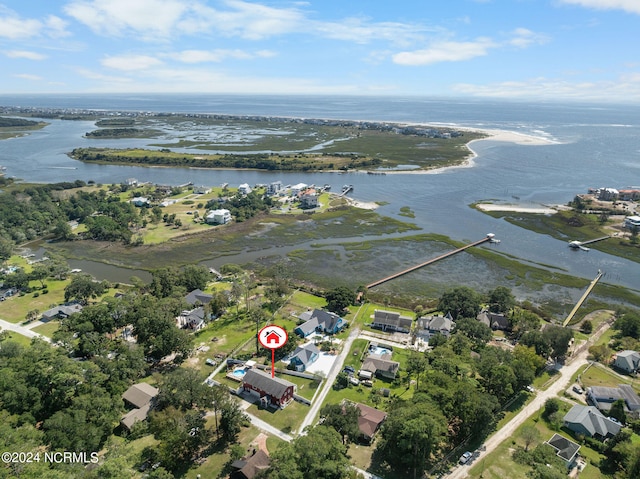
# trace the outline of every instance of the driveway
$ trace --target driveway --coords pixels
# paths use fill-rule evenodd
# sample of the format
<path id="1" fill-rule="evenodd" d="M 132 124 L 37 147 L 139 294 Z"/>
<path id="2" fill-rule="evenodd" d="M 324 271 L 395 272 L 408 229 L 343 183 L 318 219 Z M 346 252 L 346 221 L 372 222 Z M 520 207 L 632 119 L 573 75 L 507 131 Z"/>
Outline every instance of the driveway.
<path id="1" fill-rule="evenodd" d="M 0 319 L 0 330 L 8 330 L 20 334 L 29 338 L 37 337 L 51 343 L 51 339 L 47 337 L 32 331 L 28 328 Z"/>

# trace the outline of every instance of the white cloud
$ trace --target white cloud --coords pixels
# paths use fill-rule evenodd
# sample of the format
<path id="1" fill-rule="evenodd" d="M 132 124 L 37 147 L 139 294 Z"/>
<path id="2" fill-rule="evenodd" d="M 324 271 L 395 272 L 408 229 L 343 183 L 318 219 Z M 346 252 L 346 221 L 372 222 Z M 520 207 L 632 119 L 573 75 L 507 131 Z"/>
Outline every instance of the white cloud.
<path id="1" fill-rule="evenodd" d="M 640 102 L 640 73 L 626 75 L 614 80 L 602 81 L 579 81 L 573 82 L 562 79 L 535 78 L 524 81 L 514 81 L 502 82 L 484 85 L 476 85 L 468 83 L 455 84 L 452 88 L 454 92 L 481 97 L 508 98 L 528 98 L 600 101 L 604 98 L 609 101 L 631 101 Z"/>
<path id="2" fill-rule="evenodd" d="M 640 14 L 640 1 L 636 0 L 561 0 L 562 3 L 575 5 L 602 10 L 622 10 L 631 13 Z"/>
<path id="3" fill-rule="evenodd" d="M 47 58 L 47 56 L 36 52 L 27 51 L 23 50 L 11 50 L 9 51 L 5 51 L 4 53 L 7 57 L 12 58 L 20 58 L 32 60 L 43 60 Z"/>
<path id="4" fill-rule="evenodd" d="M 525 48 L 531 45 L 536 44 L 542 44 L 546 43 L 550 40 L 546 35 L 534 32 L 528 29 L 524 28 L 516 28 L 512 33 L 512 37 L 507 43 L 513 46 L 520 48 Z"/>
<path id="5" fill-rule="evenodd" d="M 146 39 L 171 36 L 176 24 L 188 8 L 188 3 L 178 0 L 111 0 L 107 1 L 97 0 L 90 1 L 78 0 L 66 5 L 64 9 L 65 13 L 87 26 L 98 34 L 110 36 L 119 36 L 129 33 L 135 33 Z"/>
<path id="6" fill-rule="evenodd" d="M 20 16 L 14 11 L 0 5 L 0 38 L 4 38 L 12 40 L 18 40 L 35 37 L 43 35 L 55 38 L 66 36 L 69 34 L 65 29 L 67 23 L 58 17 L 51 15 L 43 20 L 32 18 L 24 18 Z"/>
<path id="7" fill-rule="evenodd" d="M 123 71 L 128 71 L 145 70 L 162 64 L 162 61 L 154 57 L 145 55 L 123 55 L 119 56 L 109 56 L 101 60 L 101 64 L 106 67 Z"/>
<path id="8" fill-rule="evenodd" d="M 34 81 L 41 81 L 44 79 L 43 78 L 37 75 L 29 74 L 15 74 L 14 77 L 20 78 L 25 80 Z"/>
<path id="9" fill-rule="evenodd" d="M 477 57 L 487 55 L 489 49 L 493 48 L 498 45 L 491 40 L 486 38 L 480 38 L 472 42 L 465 42 L 445 41 L 435 42 L 428 48 L 420 50 L 401 52 L 392 56 L 393 60 L 396 64 L 413 66 L 422 65 L 427 65 L 442 62 L 454 62 L 468 60 Z"/>
<path id="10" fill-rule="evenodd" d="M 172 59 L 185 63 L 195 63 L 220 62 L 229 59 L 234 59 L 247 60 L 257 58 L 266 58 L 276 56 L 275 52 L 264 50 L 257 51 L 252 53 L 237 49 L 232 50 L 226 49 L 217 49 L 213 50 L 186 50 L 179 52 L 165 55 Z"/>
<path id="11" fill-rule="evenodd" d="M 334 22 L 323 22 L 315 21 L 310 23 L 311 30 L 318 34 L 327 38 L 354 42 L 364 44 L 377 40 L 381 40 L 402 45 L 409 45 L 419 41 L 424 40 L 424 32 L 431 32 L 440 31 L 440 29 L 428 28 L 423 26 L 393 22 L 383 22 L 373 23 L 361 18 L 348 18 Z"/>

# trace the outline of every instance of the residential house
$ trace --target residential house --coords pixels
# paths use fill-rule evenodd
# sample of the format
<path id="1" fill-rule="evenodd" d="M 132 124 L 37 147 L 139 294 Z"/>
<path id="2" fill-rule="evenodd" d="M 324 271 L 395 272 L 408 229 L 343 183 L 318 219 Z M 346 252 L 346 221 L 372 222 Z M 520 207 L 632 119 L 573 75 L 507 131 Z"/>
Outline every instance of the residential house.
<path id="1" fill-rule="evenodd" d="M 277 181 L 269 184 L 266 189 L 266 194 L 271 196 L 279 194 L 283 189 L 283 186 L 281 181 Z"/>
<path id="2" fill-rule="evenodd" d="M 640 228 L 640 216 L 627 216 L 624 221 L 623 226 L 624 227 L 630 229 L 636 228 Z"/>
<path id="3" fill-rule="evenodd" d="M 612 188 L 599 188 L 596 192 L 597 199 L 603 201 L 614 201 L 618 199 L 619 195 L 619 190 Z"/>
<path id="4" fill-rule="evenodd" d="M 125 183 L 126 183 L 127 186 L 132 186 L 134 187 L 138 185 L 138 180 L 135 178 L 128 178 Z"/>
<path id="5" fill-rule="evenodd" d="M 170 185 L 155 185 L 155 192 L 161 195 L 169 195 L 173 192 L 173 187 Z"/>
<path id="6" fill-rule="evenodd" d="M 418 318 L 416 328 L 417 326 L 417 336 L 422 339 L 428 341 L 429 337 L 435 334 L 441 334 L 447 337 L 450 335 L 455 326 L 455 322 L 449 312 L 446 316 L 429 316 Z"/>
<path id="7" fill-rule="evenodd" d="M 133 385 L 123 393 L 122 398 L 126 404 L 133 407 L 133 408 L 121 418 L 121 423 L 126 429 L 130 430 L 137 421 L 142 421 L 146 419 L 150 410 L 153 406 L 156 398 L 159 393 L 158 389 L 146 383 L 139 383 Z"/>
<path id="8" fill-rule="evenodd" d="M 186 310 L 182 311 L 180 315 L 176 317 L 176 325 L 180 328 L 187 329 L 194 332 L 199 330 L 203 328 L 206 324 L 206 314 L 203 307 L 199 307 L 192 310 Z"/>
<path id="9" fill-rule="evenodd" d="M 486 309 L 484 309 L 477 315 L 476 319 L 489 327 L 494 331 L 498 330 L 503 331 L 511 329 L 511 324 L 508 318 L 504 314 L 498 313 L 493 313 Z"/>
<path id="10" fill-rule="evenodd" d="M 556 433 L 546 443 L 556 451 L 556 455 L 565 461 L 568 467 L 571 467 L 578 455 L 578 452 L 581 446 L 570 440 Z"/>
<path id="11" fill-rule="evenodd" d="M 390 379 L 395 379 L 399 369 L 399 363 L 388 359 L 389 355 L 370 354 L 370 355 L 366 357 L 362 364 L 361 371 L 368 371 L 379 377 Z"/>
<path id="12" fill-rule="evenodd" d="M 318 207 L 319 203 L 318 202 L 318 198 L 319 197 L 314 194 L 305 194 L 300 197 L 300 208 L 303 209 L 312 209 Z"/>
<path id="13" fill-rule="evenodd" d="M 630 374 L 640 371 L 640 352 L 630 350 L 626 350 L 617 353 L 613 363 L 613 366 Z"/>
<path id="14" fill-rule="evenodd" d="M 636 201 L 640 200 L 640 190 L 636 189 L 623 189 L 619 190 L 619 199 L 625 201 Z"/>
<path id="15" fill-rule="evenodd" d="M 293 369 L 300 372 L 304 371 L 319 358 L 320 351 L 314 344 L 310 343 L 303 346 L 298 346 L 290 357 L 289 369 Z"/>
<path id="16" fill-rule="evenodd" d="M 48 321 L 56 319 L 64 319 L 72 315 L 72 314 L 82 312 L 83 306 L 79 304 L 75 303 L 68 303 L 56 306 L 42 313 L 41 320 L 44 321 Z"/>
<path id="17" fill-rule="evenodd" d="M 297 318 L 304 322 L 295 329 L 294 332 L 302 337 L 306 337 L 315 332 L 323 332 L 327 334 L 336 334 L 347 325 L 347 321 L 335 314 L 331 312 L 316 309 L 316 310 L 304 312 Z"/>
<path id="18" fill-rule="evenodd" d="M 410 332 L 414 320 L 410 317 L 400 315 L 400 313 L 381 310 L 375 310 L 372 325 L 372 327 L 380 329 L 384 331 L 390 331 L 406 333 Z"/>
<path id="19" fill-rule="evenodd" d="M 137 207 L 141 207 L 148 206 L 150 203 L 149 199 L 145 197 L 134 197 L 131 201 L 132 204 Z"/>
<path id="20" fill-rule="evenodd" d="M 211 192 L 211 188 L 207 187 L 203 185 L 199 185 L 201 186 L 194 186 L 193 190 L 194 194 L 207 194 Z"/>
<path id="21" fill-rule="evenodd" d="M 563 418 L 565 427 L 574 432 L 600 440 L 604 440 L 614 436 L 620 431 L 621 425 L 604 416 L 596 407 L 590 406 L 575 405 Z"/>
<path id="22" fill-rule="evenodd" d="M 242 390 L 258 395 L 261 402 L 268 406 L 283 408 L 293 400 L 293 396 L 297 389 L 296 385 L 286 380 L 275 377 L 273 378 L 267 374 L 255 369 L 248 369 L 242 379 Z"/>
<path id="23" fill-rule="evenodd" d="M 205 293 L 199 289 L 195 289 L 186 295 L 184 299 L 189 305 L 193 306 L 197 304 L 204 305 L 208 304 L 213 299 L 212 295 Z"/>
<path id="24" fill-rule="evenodd" d="M 299 193 L 309 187 L 308 186 L 308 185 L 303 183 L 299 183 L 290 187 L 291 195 L 297 197 Z"/>
<path id="25" fill-rule="evenodd" d="M 261 448 L 260 450 L 255 451 L 252 456 L 243 458 L 235 461 L 230 466 L 235 470 L 230 474 L 230 479 L 252 479 L 261 472 L 270 468 L 270 458 Z"/>
<path id="26" fill-rule="evenodd" d="M 358 418 L 358 425 L 360 436 L 366 443 L 370 444 L 381 425 L 387 417 L 387 413 L 357 402 L 356 405 L 360 412 L 360 416 Z"/>
<path id="27" fill-rule="evenodd" d="M 229 223 L 232 219 L 231 212 L 227 209 L 218 209 L 214 210 L 208 211 L 205 217 L 205 223 L 210 224 L 216 225 Z"/>
<path id="28" fill-rule="evenodd" d="M 625 410 L 628 412 L 638 412 L 640 415 L 640 398 L 631 386 L 624 384 L 619 384 L 618 387 L 600 387 L 598 386 L 588 387 L 586 391 L 588 400 L 601 411 L 609 411 L 613 403 L 618 400 L 622 399 L 625 404 Z"/>
<path id="29" fill-rule="evenodd" d="M 242 194 L 243 195 L 247 195 L 252 192 L 252 190 L 250 186 L 246 183 L 242 183 L 244 184 L 240 184 L 238 188 L 238 193 Z"/>

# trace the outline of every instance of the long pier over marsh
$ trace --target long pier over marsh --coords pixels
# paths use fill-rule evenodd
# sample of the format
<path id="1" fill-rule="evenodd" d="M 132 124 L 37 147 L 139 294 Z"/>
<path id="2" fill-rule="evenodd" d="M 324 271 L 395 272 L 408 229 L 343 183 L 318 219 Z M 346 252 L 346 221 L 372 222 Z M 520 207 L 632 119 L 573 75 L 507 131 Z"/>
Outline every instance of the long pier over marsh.
<path id="1" fill-rule="evenodd" d="M 487 242 L 498 242 L 494 239 L 494 235 L 491 233 L 479 240 L 443 254 L 427 261 L 411 267 L 404 270 L 368 284 L 365 288 L 369 289 L 379 285 L 397 278 L 411 272 L 461 252 L 467 249 L 481 244 Z"/>

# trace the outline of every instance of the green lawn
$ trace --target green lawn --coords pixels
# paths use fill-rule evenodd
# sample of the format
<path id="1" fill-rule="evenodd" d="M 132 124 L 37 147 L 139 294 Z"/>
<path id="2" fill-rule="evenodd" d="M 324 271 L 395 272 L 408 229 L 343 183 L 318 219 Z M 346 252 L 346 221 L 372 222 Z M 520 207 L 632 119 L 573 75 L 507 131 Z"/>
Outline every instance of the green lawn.
<path id="1" fill-rule="evenodd" d="M 294 434 L 298 432 L 298 429 L 309 410 L 309 406 L 293 401 L 283 409 L 263 409 L 254 404 L 247 409 L 247 412 L 265 421 L 280 430 L 288 434 Z"/>
<path id="2" fill-rule="evenodd" d="M 51 338 L 54 332 L 58 330 L 59 326 L 59 321 L 51 321 L 42 325 L 32 328 L 32 331 Z"/>
<path id="3" fill-rule="evenodd" d="M 24 347 L 29 347 L 31 343 L 31 339 L 27 337 L 17 333 L 11 331 L 7 331 L 7 336 L 5 341 L 9 341 L 17 343 L 23 346 Z"/>
<path id="4" fill-rule="evenodd" d="M 18 295 L 11 297 L 0 303 L 0 318 L 1 318 L 13 323 L 20 323 L 24 321 L 28 312 L 36 309 L 41 313 L 64 301 L 64 289 L 70 282 L 70 280 L 58 281 L 49 279 L 45 281 L 48 290 L 48 294 L 44 294 L 39 290 L 22 295 Z M 40 287 L 40 282 L 31 282 L 32 286 Z"/>

